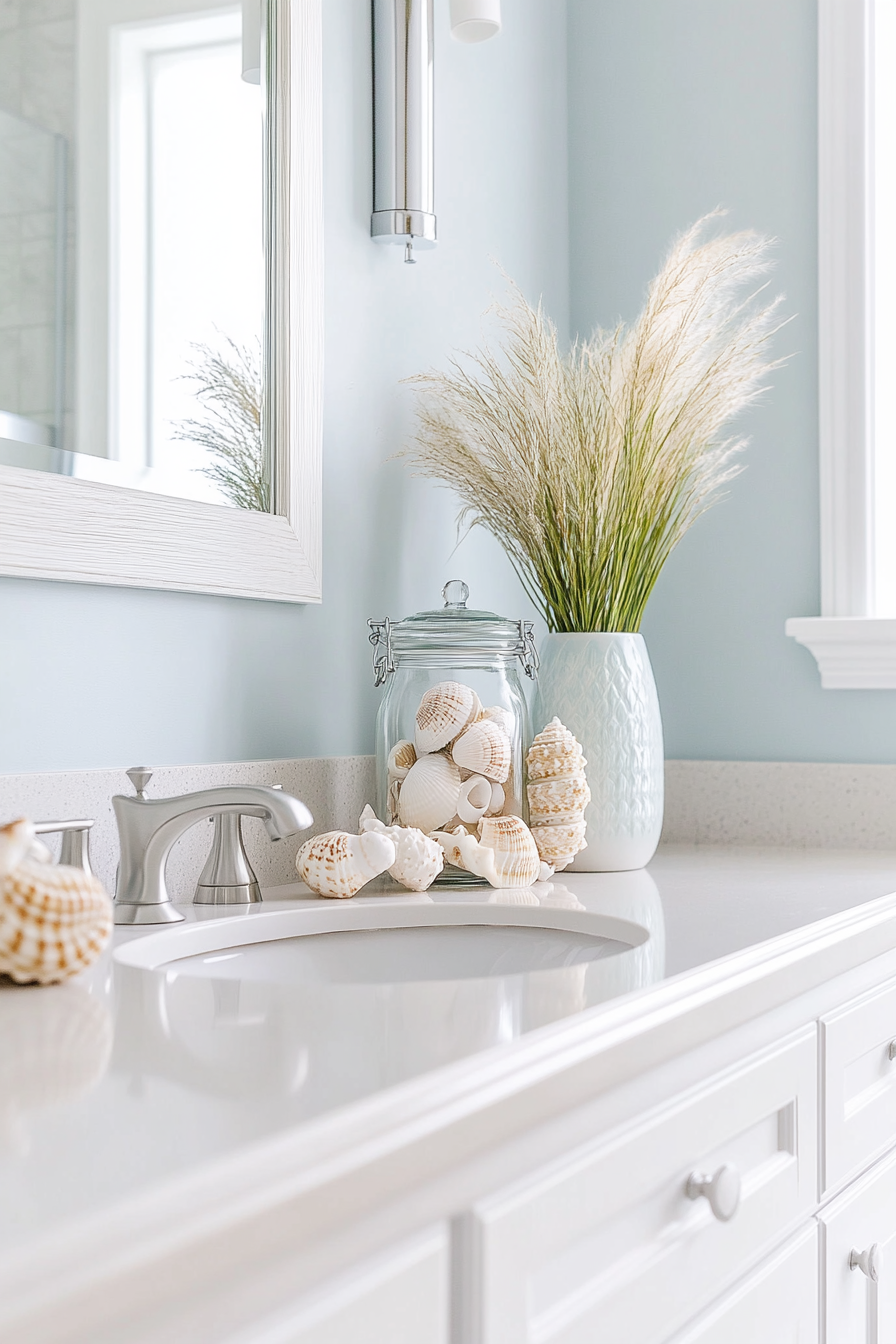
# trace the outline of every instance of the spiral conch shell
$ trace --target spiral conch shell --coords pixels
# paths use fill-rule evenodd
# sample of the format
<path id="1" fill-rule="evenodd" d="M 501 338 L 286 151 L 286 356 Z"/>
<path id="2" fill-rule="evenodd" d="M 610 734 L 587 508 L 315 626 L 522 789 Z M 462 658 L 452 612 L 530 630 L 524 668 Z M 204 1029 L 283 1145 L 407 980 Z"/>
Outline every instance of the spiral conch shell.
<path id="1" fill-rule="evenodd" d="M 0 828 L 0 972 L 18 982 L 47 984 L 63 981 L 86 969 L 98 958 L 109 939 L 112 927 L 112 904 L 96 877 L 80 869 L 48 863 L 43 845 L 36 851 L 42 857 L 33 857 L 34 829 L 28 821 L 20 820 Z"/>
<path id="2" fill-rule="evenodd" d="M 396 861 L 396 850 L 393 842 L 387 835 L 367 832 L 359 836 L 332 830 L 307 841 L 300 849 L 296 859 L 296 868 L 299 876 L 313 892 L 321 896 L 337 898 L 352 898 L 366 883 L 387 870 Z"/>
<path id="3" fill-rule="evenodd" d="M 444 858 L 441 846 L 417 828 L 396 826 L 388 827 L 377 818 L 369 803 L 362 812 L 359 823 L 359 829 L 362 834 L 373 833 L 387 836 L 394 843 L 396 858 L 388 871 L 396 882 L 411 891 L 422 892 L 429 888 L 444 866 Z"/>
<path id="4" fill-rule="evenodd" d="M 564 869 L 585 846 L 585 809 L 591 797 L 585 774 L 585 763 L 581 747 L 575 737 L 556 716 L 535 738 L 527 756 L 529 817 L 533 835 L 541 858 L 557 871 Z"/>
<path id="5" fill-rule="evenodd" d="M 438 832 L 433 836 L 442 846 L 447 861 L 482 878 L 495 888 L 523 888 L 538 880 L 546 880 L 551 874 L 551 869 L 540 857 L 532 834 L 520 817 L 510 815 L 483 818 L 479 825 L 479 839 L 460 827 L 452 832 Z"/>

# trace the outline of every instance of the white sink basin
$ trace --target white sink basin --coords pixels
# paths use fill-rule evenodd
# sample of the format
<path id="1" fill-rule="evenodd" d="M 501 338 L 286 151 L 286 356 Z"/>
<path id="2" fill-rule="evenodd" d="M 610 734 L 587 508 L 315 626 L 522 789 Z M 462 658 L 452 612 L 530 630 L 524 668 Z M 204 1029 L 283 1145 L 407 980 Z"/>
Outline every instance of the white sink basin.
<path id="1" fill-rule="evenodd" d="M 631 920 L 587 911 L 573 898 L 553 904 L 530 892 L 378 896 L 342 902 L 306 900 L 255 907 L 249 913 L 170 926 L 120 945 L 114 953 L 119 1010 L 116 1046 L 143 1071 L 220 1095 L 280 1098 L 296 1118 L 321 1112 L 412 1076 L 502 1043 L 648 982 L 652 961 L 645 954 L 649 931 Z"/>

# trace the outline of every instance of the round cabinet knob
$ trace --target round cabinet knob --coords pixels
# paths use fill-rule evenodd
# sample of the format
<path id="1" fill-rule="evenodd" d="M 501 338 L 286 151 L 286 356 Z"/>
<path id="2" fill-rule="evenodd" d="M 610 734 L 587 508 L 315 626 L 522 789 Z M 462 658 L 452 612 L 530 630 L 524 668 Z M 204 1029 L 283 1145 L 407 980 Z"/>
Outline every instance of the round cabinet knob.
<path id="1" fill-rule="evenodd" d="M 896 1039 L 892 1039 L 889 1043 L 887 1050 L 887 1056 L 890 1061 L 896 1061 Z"/>
<path id="2" fill-rule="evenodd" d="M 879 1282 L 881 1267 L 881 1252 L 878 1244 L 875 1243 L 861 1253 L 855 1249 L 850 1250 L 849 1263 L 850 1270 L 860 1269 L 872 1282 Z"/>
<path id="3" fill-rule="evenodd" d="M 736 1168 L 729 1164 L 723 1164 L 711 1177 L 701 1173 L 693 1173 L 688 1179 L 686 1186 L 686 1193 L 689 1198 L 694 1200 L 702 1196 L 707 1199 L 714 1215 L 719 1221 L 726 1222 L 733 1218 L 739 1206 L 741 1194 L 741 1178 Z"/>

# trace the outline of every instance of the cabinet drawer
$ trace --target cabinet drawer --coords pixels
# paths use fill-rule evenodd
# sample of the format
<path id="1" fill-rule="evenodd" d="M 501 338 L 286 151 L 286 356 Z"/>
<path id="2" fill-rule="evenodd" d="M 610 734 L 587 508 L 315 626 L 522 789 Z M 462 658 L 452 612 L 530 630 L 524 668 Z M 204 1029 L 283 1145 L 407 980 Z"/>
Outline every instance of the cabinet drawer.
<path id="1" fill-rule="evenodd" d="M 745 1280 L 672 1340 L 669 1344 L 818 1344 L 819 1331 L 818 1233 L 815 1222 L 769 1259 Z"/>
<path id="2" fill-rule="evenodd" d="M 449 1328 L 448 1274 L 449 1244 L 447 1229 L 441 1225 L 323 1284 L 317 1291 L 227 1337 L 221 1344 L 448 1344 Z"/>
<path id="3" fill-rule="evenodd" d="M 896 1337 L 896 1154 L 885 1159 L 851 1186 L 820 1213 L 824 1247 L 825 1313 L 828 1344 L 890 1344 Z M 864 1272 L 860 1264 L 850 1268 L 851 1252 L 867 1252 L 876 1247 L 873 1263 L 876 1280 Z"/>
<path id="4" fill-rule="evenodd" d="M 823 1189 L 831 1189 L 861 1169 L 896 1141 L 896 1062 L 889 1060 L 889 1044 L 896 1039 L 896 979 L 821 1019 L 824 1066 L 824 1096 Z"/>
<path id="5" fill-rule="evenodd" d="M 476 1205 L 461 1223 L 459 1244 L 469 1283 L 461 1298 L 465 1344 L 609 1344 L 644 1344 L 667 1339 L 776 1243 L 800 1215 L 814 1208 L 816 1193 L 816 1041 L 814 1025 L 665 1104 L 627 1128 L 576 1151 L 509 1190 Z M 694 1171 L 711 1173 L 723 1164 L 735 1165 L 743 1181 L 740 1207 L 728 1223 L 717 1220 L 705 1198 L 689 1199 L 685 1187 Z"/>

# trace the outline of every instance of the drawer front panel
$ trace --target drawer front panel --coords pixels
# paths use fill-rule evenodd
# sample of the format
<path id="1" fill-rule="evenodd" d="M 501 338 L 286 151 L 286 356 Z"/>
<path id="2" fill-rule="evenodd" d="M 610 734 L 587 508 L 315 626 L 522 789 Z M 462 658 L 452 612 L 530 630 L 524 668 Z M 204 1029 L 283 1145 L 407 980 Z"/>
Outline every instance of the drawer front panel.
<path id="1" fill-rule="evenodd" d="M 460 1302 L 465 1305 L 464 1344 L 610 1344 L 644 1344 L 667 1339 L 784 1236 L 793 1222 L 814 1207 L 816 1196 L 816 1041 L 814 1025 L 673 1100 L 628 1128 L 577 1151 L 499 1196 L 480 1203 L 464 1221 L 458 1235 L 469 1282 Z M 685 1187 L 694 1171 L 712 1173 L 724 1163 L 736 1166 L 743 1182 L 740 1206 L 729 1222 L 718 1221 L 705 1198 L 689 1199 Z"/>
<path id="2" fill-rule="evenodd" d="M 823 1152 L 824 1188 L 829 1190 L 862 1169 L 896 1141 L 896 1061 L 889 1059 L 889 1044 L 896 1041 L 896 979 L 821 1020 L 824 1067 L 824 1148 Z"/>
<path id="3" fill-rule="evenodd" d="M 896 1155 L 885 1159 L 836 1199 L 819 1215 L 823 1230 L 825 1277 L 825 1309 L 828 1344 L 889 1344 L 896 1339 L 896 1159 Z M 860 1266 L 850 1267 L 851 1252 L 860 1256 L 876 1247 L 873 1263 L 877 1278 L 870 1277 Z"/>
<path id="4" fill-rule="evenodd" d="M 447 1228 L 440 1226 L 323 1285 L 320 1290 L 299 1300 L 296 1304 L 226 1338 L 225 1344 L 449 1344 L 449 1241 Z"/>
<path id="5" fill-rule="evenodd" d="M 819 1324 L 818 1231 L 814 1223 L 774 1255 L 740 1285 L 727 1295 L 722 1303 L 710 1309 L 673 1339 L 669 1344 L 819 1344 Z"/>

